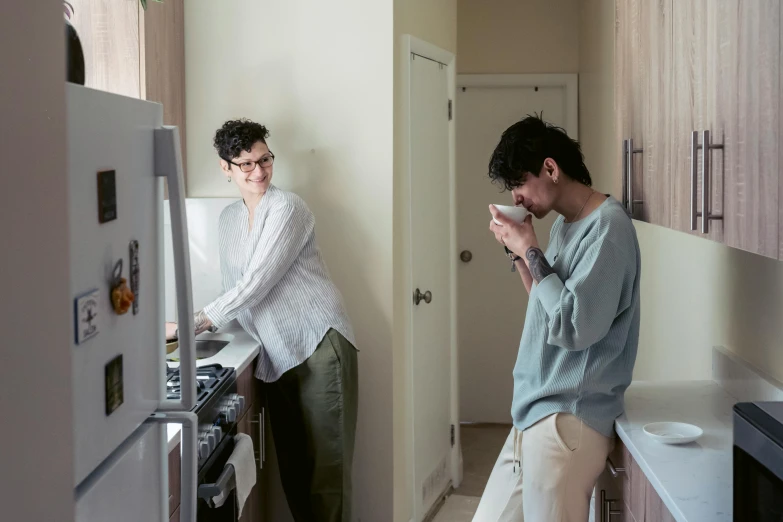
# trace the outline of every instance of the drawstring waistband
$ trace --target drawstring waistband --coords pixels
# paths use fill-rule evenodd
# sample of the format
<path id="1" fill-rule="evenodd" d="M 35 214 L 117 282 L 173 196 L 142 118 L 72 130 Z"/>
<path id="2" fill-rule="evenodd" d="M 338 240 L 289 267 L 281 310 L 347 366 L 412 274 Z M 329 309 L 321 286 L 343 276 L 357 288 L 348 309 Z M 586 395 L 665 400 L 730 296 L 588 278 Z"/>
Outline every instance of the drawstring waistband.
<path id="1" fill-rule="evenodd" d="M 516 473 L 518 465 L 521 470 L 521 454 L 522 432 L 513 427 L 513 472 Z"/>

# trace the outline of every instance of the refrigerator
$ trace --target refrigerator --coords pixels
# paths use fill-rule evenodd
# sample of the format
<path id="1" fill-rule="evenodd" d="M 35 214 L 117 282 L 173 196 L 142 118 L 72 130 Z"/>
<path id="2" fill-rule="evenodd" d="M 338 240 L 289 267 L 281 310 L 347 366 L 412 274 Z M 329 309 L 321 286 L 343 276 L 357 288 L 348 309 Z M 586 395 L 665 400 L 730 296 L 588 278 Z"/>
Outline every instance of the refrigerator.
<path id="1" fill-rule="evenodd" d="M 182 460 L 181 522 L 195 522 L 197 461 L 196 446 L 197 419 L 194 413 L 196 376 L 188 240 L 181 153 L 178 128 L 164 126 L 162 105 L 104 92 L 73 84 L 66 84 L 68 148 L 71 313 L 73 321 L 71 344 L 73 388 L 75 517 L 78 522 L 164 522 L 169 519 L 166 423 L 182 423 Z M 164 179 L 168 185 L 178 319 L 182 383 L 181 400 L 166 399 L 164 292 Z"/>

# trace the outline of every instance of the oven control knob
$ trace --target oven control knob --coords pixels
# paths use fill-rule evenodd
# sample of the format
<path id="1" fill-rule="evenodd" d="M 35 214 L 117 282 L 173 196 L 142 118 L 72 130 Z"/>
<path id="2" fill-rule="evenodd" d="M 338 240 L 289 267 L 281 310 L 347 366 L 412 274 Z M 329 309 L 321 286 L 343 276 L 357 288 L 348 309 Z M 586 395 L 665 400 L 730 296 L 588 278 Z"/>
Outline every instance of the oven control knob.
<path id="1" fill-rule="evenodd" d="M 236 408 L 238 412 L 244 411 L 245 403 L 245 398 L 238 394 L 234 393 L 234 394 L 229 395 L 229 400 L 232 405 Z"/>
<path id="2" fill-rule="evenodd" d="M 206 459 L 210 454 L 210 449 L 208 443 L 205 441 L 201 441 L 199 444 L 198 454 L 200 459 Z"/>
<path id="3" fill-rule="evenodd" d="M 222 431 L 221 427 L 217 426 L 213 426 L 212 429 L 212 433 L 216 439 L 216 443 L 219 444 L 222 439 Z"/>
<path id="4" fill-rule="evenodd" d="M 216 436 L 210 431 L 210 432 L 206 433 L 205 435 L 205 439 L 209 446 L 210 450 L 210 452 L 214 450 L 216 448 L 217 444 Z"/>
<path id="5" fill-rule="evenodd" d="M 232 423 L 236 422 L 236 409 L 232 406 L 226 405 L 221 409 L 221 414 L 227 422 Z"/>

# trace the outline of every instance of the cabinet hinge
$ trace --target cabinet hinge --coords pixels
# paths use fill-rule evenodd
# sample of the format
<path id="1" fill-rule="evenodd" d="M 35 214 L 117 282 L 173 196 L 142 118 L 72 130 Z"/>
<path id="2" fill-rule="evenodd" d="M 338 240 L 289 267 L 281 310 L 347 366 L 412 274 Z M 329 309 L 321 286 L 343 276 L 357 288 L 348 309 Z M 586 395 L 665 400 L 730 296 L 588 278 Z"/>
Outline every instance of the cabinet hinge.
<path id="1" fill-rule="evenodd" d="M 451 121 L 453 117 L 453 104 L 451 99 L 449 99 L 448 102 L 448 120 Z"/>

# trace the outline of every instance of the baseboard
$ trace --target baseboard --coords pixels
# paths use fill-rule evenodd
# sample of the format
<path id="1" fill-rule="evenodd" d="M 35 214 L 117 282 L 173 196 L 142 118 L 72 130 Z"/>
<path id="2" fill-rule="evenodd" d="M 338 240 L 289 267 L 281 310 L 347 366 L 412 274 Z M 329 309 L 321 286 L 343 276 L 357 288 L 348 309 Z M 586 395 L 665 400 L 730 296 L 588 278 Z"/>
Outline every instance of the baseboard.
<path id="1" fill-rule="evenodd" d="M 714 381 L 739 402 L 766 401 L 783 401 L 783 384 L 747 362 L 724 347 L 713 347 L 712 369 Z"/>
<path id="2" fill-rule="evenodd" d="M 438 513 L 445 503 L 448 497 L 453 493 L 454 489 L 452 485 L 451 481 L 449 481 L 444 491 L 440 496 L 438 501 L 433 505 L 427 513 L 422 520 L 422 522 L 432 522 Z"/>

